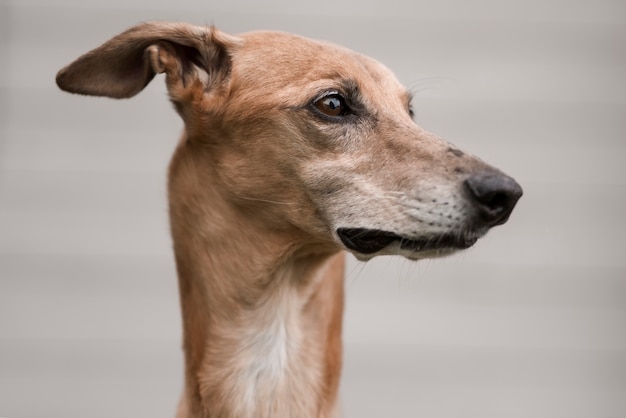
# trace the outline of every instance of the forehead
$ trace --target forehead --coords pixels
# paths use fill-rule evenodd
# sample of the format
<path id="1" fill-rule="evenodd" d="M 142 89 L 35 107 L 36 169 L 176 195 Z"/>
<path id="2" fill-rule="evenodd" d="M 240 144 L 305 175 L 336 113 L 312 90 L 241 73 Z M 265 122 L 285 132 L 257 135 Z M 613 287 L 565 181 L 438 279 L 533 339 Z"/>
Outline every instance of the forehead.
<path id="1" fill-rule="evenodd" d="M 286 33 L 276 32 L 251 32 L 240 36 L 245 41 L 233 58 L 233 69 L 241 82 L 251 87 L 263 85 L 266 90 L 283 90 L 293 88 L 303 93 L 316 89 L 333 88 L 335 83 L 346 82 L 355 83 L 365 94 L 383 91 L 394 96 L 408 97 L 406 90 L 388 68 L 371 58 L 335 44 L 317 41 Z"/>

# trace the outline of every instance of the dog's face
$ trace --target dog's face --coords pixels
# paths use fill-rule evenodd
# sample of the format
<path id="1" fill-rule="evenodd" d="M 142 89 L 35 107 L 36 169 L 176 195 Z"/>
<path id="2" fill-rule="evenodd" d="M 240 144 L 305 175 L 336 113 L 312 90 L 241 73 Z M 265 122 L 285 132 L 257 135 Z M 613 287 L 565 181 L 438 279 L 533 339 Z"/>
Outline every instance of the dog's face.
<path id="1" fill-rule="evenodd" d="M 250 216 L 256 216 L 279 230 L 297 230 L 318 245 L 346 248 L 363 260 L 382 254 L 398 254 L 414 259 L 443 255 L 470 246 L 492 226 L 505 222 L 523 191 L 514 180 L 417 126 L 412 119 L 411 96 L 387 68 L 370 58 L 339 47 L 283 33 L 257 32 L 234 38 L 209 29 L 174 25 L 159 28 L 147 26 L 129 31 L 82 58 L 59 75 L 59 85 L 71 91 L 120 97 L 130 96 L 142 89 L 156 72 L 166 72 L 170 96 L 186 123 L 186 147 L 206 154 L 206 164 L 216 169 L 197 171 L 196 176 L 207 176 L 199 182 L 219 182 L 228 200 Z M 122 45 L 125 78 L 139 80 L 124 87 L 94 87 L 86 82 L 76 83 L 80 73 L 94 72 L 94 55 L 103 66 L 109 53 Z M 133 67 L 140 67 L 132 77 L 127 75 Z M 186 152 L 178 152 L 174 158 L 186 158 Z"/>
<path id="2" fill-rule="evenodd" d="M 280 202 L 284 205 L 271 205 L 272 217 L 294 225 L 320 238 L 332 238 L 362 259 L 381 254 L 401 254 L 409 258 L 432 257 L 470 246 L 493 225 L 505 221 L 521 191 L 514 181 L 417 126 L 412 119 L 411 95 L 388 69 L 373 59 L 335 46 L 316 42 L 286 34 L 254 33 L 243 37 L 244 44 L 233 57 L 230 96 L 217 107 L 223 111 L 218 120 L 235 131 L 231 138 L 238 145 L 226 147 L 233 170 L 222 170 L 223 175 L 232 180 L 228 189 L 241 196 L 259 201 Z M 494 208 L 484 208 L 468 187 L 466 180 L 475 176 L 497 184 L 491 192 Z M 248 161 L 257 157 L 265 164 L 251 165 Z M 484 211 L 498 212 L 491 216 Z"/>

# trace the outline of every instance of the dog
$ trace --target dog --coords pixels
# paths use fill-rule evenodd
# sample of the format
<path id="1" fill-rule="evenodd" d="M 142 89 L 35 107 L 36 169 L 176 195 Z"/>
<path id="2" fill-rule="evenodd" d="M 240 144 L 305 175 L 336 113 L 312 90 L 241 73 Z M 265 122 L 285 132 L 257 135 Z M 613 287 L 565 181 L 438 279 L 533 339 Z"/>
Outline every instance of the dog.
<path id="1" fill-rule="evenodd" d="M 338 417 L 338 388 L 342 362 L 342 331 L 344 257 L 347 250 L 363 262 L 379 255 L 400 255 L 412 260 L 444 256 L 471 246 L 492 227 L 505 223 L 523 191 L 515 180 L 418 126 L 413 119 L 410 94 L 387 68 L 373 59 L 335 45 L 284 33 L 264 31 L 232 36 L 213 28 L 180 23 L 150 22 L 134 26 L 77 59 L 57 74 L 57 85 L 66 92 L 126 99 L 139 93 L 157 74 L 164 73 L 169 97 L 184 122 L 184 131 L 170 163 L 168 178 L 169 210 L 181 301 L 186 382 L 176 417 Z"/>

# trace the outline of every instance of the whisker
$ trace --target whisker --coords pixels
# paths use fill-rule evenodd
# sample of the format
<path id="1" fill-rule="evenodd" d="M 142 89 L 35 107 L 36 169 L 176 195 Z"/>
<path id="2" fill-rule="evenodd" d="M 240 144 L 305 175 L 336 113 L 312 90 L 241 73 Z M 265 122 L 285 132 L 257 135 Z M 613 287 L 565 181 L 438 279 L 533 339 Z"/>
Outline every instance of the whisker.
<path id="1" fill-rule="evenodd" d="M 395 195 L 406 196 L 407 194 L 406 192 L 394 191 L 384 191 L 381 193 L 386 194 Z"/>
<path id="2" fill-rule="evenodd" d="M 429 77 L 423 77 L 412 82 L 408 87 L 409 91 L 414 94 L 414 96 L 423 91 L 425 91 L 431 88 L 436 88 L 438 83 L 446 82 L 450 82 L 455 80 L 449 77 L 439 76 L 431 76 Z"/>
<path id="3" fill-rule="evenodd" d="M 277 204 L 284 205 L 294 205 L 297 203 L 291 202 L 284 202 L 276 201 L 265 199 L 251 197 L 247 196 L 237 195 L 237 198 L 245 200 L 256 201 L 267 203 Z"/>

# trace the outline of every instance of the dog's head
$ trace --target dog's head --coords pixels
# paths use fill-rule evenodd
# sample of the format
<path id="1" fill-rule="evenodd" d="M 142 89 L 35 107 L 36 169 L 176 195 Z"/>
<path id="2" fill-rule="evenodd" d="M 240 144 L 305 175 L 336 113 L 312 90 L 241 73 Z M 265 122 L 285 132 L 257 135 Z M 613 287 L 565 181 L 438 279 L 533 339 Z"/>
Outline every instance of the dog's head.
<path id="1" fill-rule="evenodd" d="M 308 241 L 331 248 L 344 247 L 363 260 L 381 254 L 400 254 L 412 259 L 443 255 L 471 246 L 491 227 L 505 222 L 523 191 L 513 179 L 417 126 L 412 119 L 411 96 L 389 70 L 375 60 L 340 47 L 283 33 L 256 32 L 233 37 L 211 28 L 165 23 L 148 23 L 136 26 L 76 60 L 57 75 L 57 82 L 62 89 L 77 93 L 121 98 L 134 96 L 146 86 L 156 73 L 165 73 L 170 98 L 185 122 L 186 135 L 174 159 L 195 158 L 200 164 L 178 164 L 196 167 L 197 186 L 212 184 L 234 208 L 279 230 L 299 231 Z"/>

